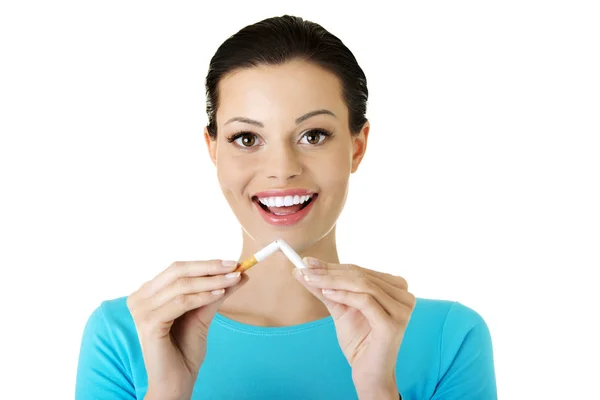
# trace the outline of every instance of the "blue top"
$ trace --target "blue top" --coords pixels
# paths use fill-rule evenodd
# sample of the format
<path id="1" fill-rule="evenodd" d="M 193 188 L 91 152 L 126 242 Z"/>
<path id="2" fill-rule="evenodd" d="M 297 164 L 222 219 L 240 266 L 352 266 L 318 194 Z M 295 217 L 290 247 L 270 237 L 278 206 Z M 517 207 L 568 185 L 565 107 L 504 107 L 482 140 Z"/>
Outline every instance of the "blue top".
<path id="1" fill-rule="evenodd" d="M 342 400 L 357 399 L 349 365 L 339 347 L 332 316 L 299 325 L 283 327 L 258 327 L 237 322 L 217 313 L 209 329 L 207 354 L 197 379 L 192 399 L 231 399 Z M 497 399 L 491 336 L 485 321 L 477 312 L 458 302 L 418 298 L 398 355 L 396 374 L 398 387 L 403 400 L 442 400 Z M 92 313 L 85 327 L 82 340 L 76 382 L 76 400 L 100 399 L 104 400 L 143 399 L 147 388 L 147 377 L 135 326 L 126 304 L 126 297 L 102 302 Z"/>

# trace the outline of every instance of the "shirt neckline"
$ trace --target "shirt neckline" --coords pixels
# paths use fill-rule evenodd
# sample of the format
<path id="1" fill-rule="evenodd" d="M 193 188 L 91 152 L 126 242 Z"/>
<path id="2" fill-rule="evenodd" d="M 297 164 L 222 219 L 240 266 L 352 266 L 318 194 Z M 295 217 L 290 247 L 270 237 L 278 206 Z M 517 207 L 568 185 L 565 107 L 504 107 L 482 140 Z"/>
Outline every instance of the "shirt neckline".
<path id="1" fill-rule="evenodd" d="M 233 320 L 217 312 L 213 321 L 226 328 L 226 329 L 243 333 L 262 336 L 284 336 L 293 334 L 297 334 L 312 330 L 329 325 L 333 325 L 333 318 L 329 316 L 305 323 L 288 326 L 281 326 L 277 327 L 267 326 L 260 326 L 252 325 Z"/>

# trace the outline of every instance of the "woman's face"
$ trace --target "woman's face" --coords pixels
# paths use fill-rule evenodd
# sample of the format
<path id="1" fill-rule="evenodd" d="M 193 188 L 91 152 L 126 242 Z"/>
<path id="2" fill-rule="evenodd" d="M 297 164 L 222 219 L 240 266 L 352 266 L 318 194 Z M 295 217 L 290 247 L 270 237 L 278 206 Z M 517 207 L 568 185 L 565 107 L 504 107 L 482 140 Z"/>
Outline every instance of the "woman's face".
<path id="1" fill-rule="evenodd" d="M 217 139 L 212 141 L 204 130 L 211 157 L 217 168 L 218 180 L 228 202 L 247 235 L 261 246 L 277 239 L 283 239 L 298 251 L 311 247 L 332 230 L 345 204 L 350 174 L 356 170 L 365 152 L 369 128 L 367 122 L 358 136 L 351 136 L 348 123 L 348 109 L 342 98 L 341 84 L 335 75 L 313 64 L 303 61 L 293 61 L 279 66 L 260 66 L 236 71 L 222 79 L 219 85 L 219 102 L 217 114 Z"/>

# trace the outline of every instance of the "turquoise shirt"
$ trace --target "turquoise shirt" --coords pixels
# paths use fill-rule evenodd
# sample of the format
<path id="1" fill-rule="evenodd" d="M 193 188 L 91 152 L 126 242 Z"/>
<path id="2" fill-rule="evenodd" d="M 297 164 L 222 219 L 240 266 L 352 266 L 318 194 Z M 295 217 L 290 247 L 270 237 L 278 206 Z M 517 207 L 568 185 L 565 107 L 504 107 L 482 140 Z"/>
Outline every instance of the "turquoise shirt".
<path id="1" fill-rule="evenodd" d="M 192 399 L 227 399 L 343 400 L 358 399 L 351 376 L 351 369 L 338 344 L 333 319 L 329 317 L 298 325 L 283 327 L 258 327 L 237 322 L 217 313 L 209 329 L 207 354 L 196 381 Z M 489 330 L 483 318 L 472 309 L 457 302 L 418 298 L 398 355 L 396 371 L 398 389 L 404 400 L 488 400 L 497 399 L 492 344 Z M 142 354 L 134 323 L 126 304 L 126 297 L 102 302 L 89 317 L 82 338 L 76 381 L 76 400 L 100 399 L 105 400 L 143 399 L 147 389 L 147 377 Z"/>

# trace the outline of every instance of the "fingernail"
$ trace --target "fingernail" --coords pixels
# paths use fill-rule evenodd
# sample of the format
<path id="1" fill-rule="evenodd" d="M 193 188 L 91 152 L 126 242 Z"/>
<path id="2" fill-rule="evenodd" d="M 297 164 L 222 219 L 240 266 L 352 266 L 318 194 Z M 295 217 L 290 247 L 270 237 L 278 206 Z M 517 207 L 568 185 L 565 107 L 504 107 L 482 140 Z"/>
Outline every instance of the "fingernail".
<path id="1" fill-rule="evenodd" d="M 225 289 L 219 289 L 211 291 L 212 294 L 215 295 L 219 295 L 224 293 L 225 291 Z"/>
<path id="2" fill-rule="evenodd" d="M 238 263 L 235 261 L 226 260 L 222 260 L 222 265 L 225 267 L 232 267 L 237 265 Z"/>
<path id="3" fill-rule="evenodd" d="M 322 293 L 327 295 L 330 294 L 334 294 L 335 292 L 334 290 L 328 289 L 322 289 Z"/>
<path id="4" fill-rule="evenodd" d="M 319 281 L 323 279 L 323 276 L 327 274 L 327 270 L 323 269 L 306 269 L 303 271 L 304 279 L 307 281 Z"/>
<path id="5" fill-rule="evenodd" d="M 317 267 L 319 266 L 323 266 L 324 264 L 319 260 L 314 258 L 306 257 L 304 258 L 305 262 L 309 265 Z"/>
<path id="6" fill-rule="evenodd" d="M 234 272 L 226 274 L 225 277 L 231 279 L 236 278 L 240 276 L 240 272 L 238 271 L 239 272 Z"/>

